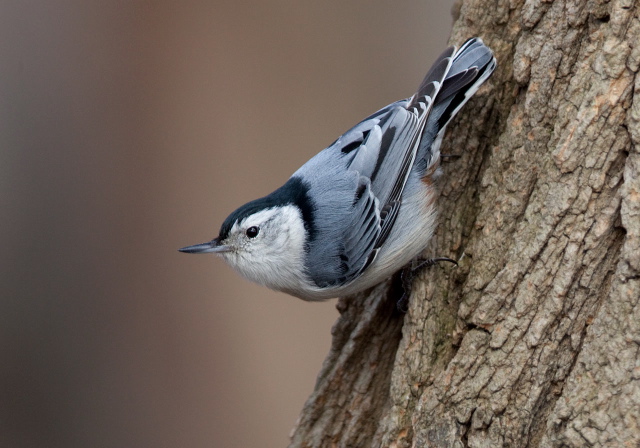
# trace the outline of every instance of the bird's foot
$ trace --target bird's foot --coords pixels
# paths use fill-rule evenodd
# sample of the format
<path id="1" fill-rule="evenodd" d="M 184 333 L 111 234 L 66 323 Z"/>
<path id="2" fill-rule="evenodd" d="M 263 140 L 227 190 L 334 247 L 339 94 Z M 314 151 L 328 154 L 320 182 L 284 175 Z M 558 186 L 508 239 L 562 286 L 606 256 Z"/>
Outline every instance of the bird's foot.
<path id="1" fill-rule="evenodd" d="M 403 295 L 397 303 L 397 308 L 400 312 L 405 313 L 408 311 L 409 298 L 411 294 L 412 284 L 419 270 L 435 265 L 437 263 L 445 261 L 452 263 L 458 266 L 458 264 L 455 260 L 445 257 L 437 257 L 427 259 L 417 258 L 410 263 L 401 270 L 400 275 L 401 284 L 403 291 Z"/>

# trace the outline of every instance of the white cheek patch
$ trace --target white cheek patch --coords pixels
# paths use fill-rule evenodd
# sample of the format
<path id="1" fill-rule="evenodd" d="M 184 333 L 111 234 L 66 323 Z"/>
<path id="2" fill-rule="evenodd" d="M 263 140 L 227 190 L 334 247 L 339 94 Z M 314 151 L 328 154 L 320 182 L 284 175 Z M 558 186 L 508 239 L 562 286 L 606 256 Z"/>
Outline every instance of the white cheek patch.
<path id="1" fill-rule="evenodd" d="M 287 229 L 287 237 L 289 241 L 290 248 L 295 254 L 302 253 L 306 238 L 306 233 L 301 214 L 298 208 L 291 205 L 282 208 L 280 219 L 282 227 Z"/>
<path id="2" fill-rule="evenodd" d="M 275 289 L 294 290 L 300 288 L 301 282 L 305 282 L 304 267 L 304 249 L 306 238 L 306 233 L 299 209 L 292 205 L 288 205 L 260 211 L 246 218 L 240 223 L 235 223 L 232 227 L 231 234 L 237 238 L 238 252 L 230 253 L 225 257 L 230 264 L 246 277 L 253 281 Z M 243 236 L 243 231 L 252 226 L 257 226 L 261 228 L 259 235 L 264 238 L 249 239 Z"/>

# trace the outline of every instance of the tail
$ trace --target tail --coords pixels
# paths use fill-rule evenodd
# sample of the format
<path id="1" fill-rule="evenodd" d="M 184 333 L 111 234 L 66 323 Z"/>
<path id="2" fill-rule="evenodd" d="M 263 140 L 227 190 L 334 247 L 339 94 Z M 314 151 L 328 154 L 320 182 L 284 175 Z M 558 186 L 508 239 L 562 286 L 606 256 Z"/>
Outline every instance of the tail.
<path id="1" fill-rule="evenodd" d="M 426 121 L 417 155 L 417 160 L 426 160 L 426 168 L 439 159 L 439 147 L 447 125 L 458 112 L 495 70 L 497 63 L 491 50 L 484 44 L 480 38 L 470 38 L 456 52 L 455 47 L 449 47 L 436 61 L 425 77 L 416 93 L 412 98 L 408 106 L 409 110 L 415 110 L 419 115 L 419 110 L 432 103 Z"/>

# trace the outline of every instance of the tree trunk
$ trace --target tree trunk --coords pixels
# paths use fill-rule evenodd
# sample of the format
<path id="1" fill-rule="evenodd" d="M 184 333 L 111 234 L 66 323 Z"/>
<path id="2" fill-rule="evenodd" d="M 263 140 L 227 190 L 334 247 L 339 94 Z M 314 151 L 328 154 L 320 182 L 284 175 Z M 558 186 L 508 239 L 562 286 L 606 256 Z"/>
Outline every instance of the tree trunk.
<path id="1" fill-rule="evenodd" d="M 459 5 L 451 42 L 459 44 L 471 36 L 479 36 L 495 51 L 499 69 L 451 125 L 441 151 L 462 157 L 444 165 L 441 186 L 439 229 L 425 255 L 458 258 L 457 269 L 445 263 L 423 271 L 414 281 L 407 314 L 394 310 L 402 290 L 394 279 L 362 295 L 338 300 L 341 315 L 333 330 L 333 345 L 293 432 L 291 447 L 527 447 L 640 446 L 640 131 L 640 100 L 634 97 L 640 60 L 640 8 L 635 0 L 468 0 Z"/>

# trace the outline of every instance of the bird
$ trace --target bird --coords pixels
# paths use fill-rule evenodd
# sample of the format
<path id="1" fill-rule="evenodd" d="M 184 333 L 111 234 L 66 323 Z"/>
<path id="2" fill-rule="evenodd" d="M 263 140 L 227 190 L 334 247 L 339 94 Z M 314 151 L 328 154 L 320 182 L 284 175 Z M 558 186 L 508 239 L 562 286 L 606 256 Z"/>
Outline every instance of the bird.
<path id="1" fill-rule="evenodd" d="M 220 256 L 244 277 L 261 285 L 309 301 L 318 301 L 355 294 L 381 283 L 415 259 L 424 251 L 436 228 L 437 179 L 440 175 L 440 147 L 447 125 L 494 71 L 498 64 L 492 52 L 478 36 L 467 40 L 457 50 L 455 46 L 448 47 L 434 62 L 414 95 L 384 107 L 350 129 L 300 167 L 285 184 L 266 196 L 249 202 L 232 212 L 222 223 L 217 237 L 208 242 L 181 248 L 181 252 L 195 254 L 213 253 Z"/>

